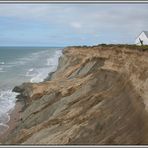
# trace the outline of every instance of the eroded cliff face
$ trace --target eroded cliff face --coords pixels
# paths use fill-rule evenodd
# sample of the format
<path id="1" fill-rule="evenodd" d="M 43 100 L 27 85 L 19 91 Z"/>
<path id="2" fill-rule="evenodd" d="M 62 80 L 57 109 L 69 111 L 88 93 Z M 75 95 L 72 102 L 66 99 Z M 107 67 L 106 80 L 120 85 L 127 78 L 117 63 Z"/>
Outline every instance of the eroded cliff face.
<path id="1" fill-rule="evenodd" d="M 124 47 L 112 46 L 97 46 L 95 47 L 69 47 L 64 49 L 63 54 L 59 61 L 59 65 L 57 71 L 52 74 L 51 78 L 41 83 L 27 83 L 15 88 L 14 90 L 20 93 L 19 99 L 24 99 L 26 103 L 25 104 L 24 109 L 21 115 L 21 119 L 17 127 L 7 139 L 5 139 L 4 143 L 9 144 L 143 144 L 148 143 L 148 52 Z"/>

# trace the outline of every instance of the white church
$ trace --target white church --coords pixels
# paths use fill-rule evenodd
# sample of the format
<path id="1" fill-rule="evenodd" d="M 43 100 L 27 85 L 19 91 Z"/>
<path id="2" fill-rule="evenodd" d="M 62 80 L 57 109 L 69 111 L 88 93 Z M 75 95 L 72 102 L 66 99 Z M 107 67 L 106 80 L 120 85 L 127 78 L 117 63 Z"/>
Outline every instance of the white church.
<path id="1" fill-rule="evenodd" d="M 148 45 L 148 31 L 142 31 L 136 39 L 135 42 L 136 45 Z"/>

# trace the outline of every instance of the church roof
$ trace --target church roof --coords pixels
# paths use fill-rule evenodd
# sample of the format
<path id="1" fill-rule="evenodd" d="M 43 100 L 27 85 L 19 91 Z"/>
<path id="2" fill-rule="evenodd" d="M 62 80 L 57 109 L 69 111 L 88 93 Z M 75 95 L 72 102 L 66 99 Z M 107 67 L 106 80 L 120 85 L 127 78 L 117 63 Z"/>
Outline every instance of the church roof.
<path id="1" fill-rule="evenodd" d="M 148 39 L 148 31 L 143 31 L 147 37 Z"/>

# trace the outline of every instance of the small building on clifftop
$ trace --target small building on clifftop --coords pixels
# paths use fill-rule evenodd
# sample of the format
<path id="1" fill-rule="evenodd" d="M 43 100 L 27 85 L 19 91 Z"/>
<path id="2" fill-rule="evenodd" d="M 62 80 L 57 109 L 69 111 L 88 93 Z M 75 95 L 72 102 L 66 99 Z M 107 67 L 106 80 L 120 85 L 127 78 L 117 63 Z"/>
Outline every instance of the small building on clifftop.
<path id="1" fill-rule="evenodd" d="M 148 31 L 143 31 L 139 34 L 139 37 L 138 35 L 135 41 L 135 44 L 138 45 L 148 45 Z"/>

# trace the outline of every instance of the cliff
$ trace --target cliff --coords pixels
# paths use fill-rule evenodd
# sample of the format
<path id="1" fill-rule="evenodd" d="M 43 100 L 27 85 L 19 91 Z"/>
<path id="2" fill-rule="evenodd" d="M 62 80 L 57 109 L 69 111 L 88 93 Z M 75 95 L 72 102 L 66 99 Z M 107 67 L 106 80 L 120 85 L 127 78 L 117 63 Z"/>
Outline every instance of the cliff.
<path id="1" fill-rule="evenodd" d="M 144 50 L 146 48 L 138 49 L 143 47 L 118 45 L 99 45 L 101 46 L 85 47 L 68 47 L 63 50 L 63 55 L 59 60 L 58 70 L 43 82 L 39 83 L 25 83 L 20 86 L 14 88 L 14 91 L 19 92 L 18 100 L 24 101 L 24 106 L 18 126 L 14 129 L 10 136 L 2 142 L 5 144 L 148 144 L 148 66 L 148 51 Z"/>

